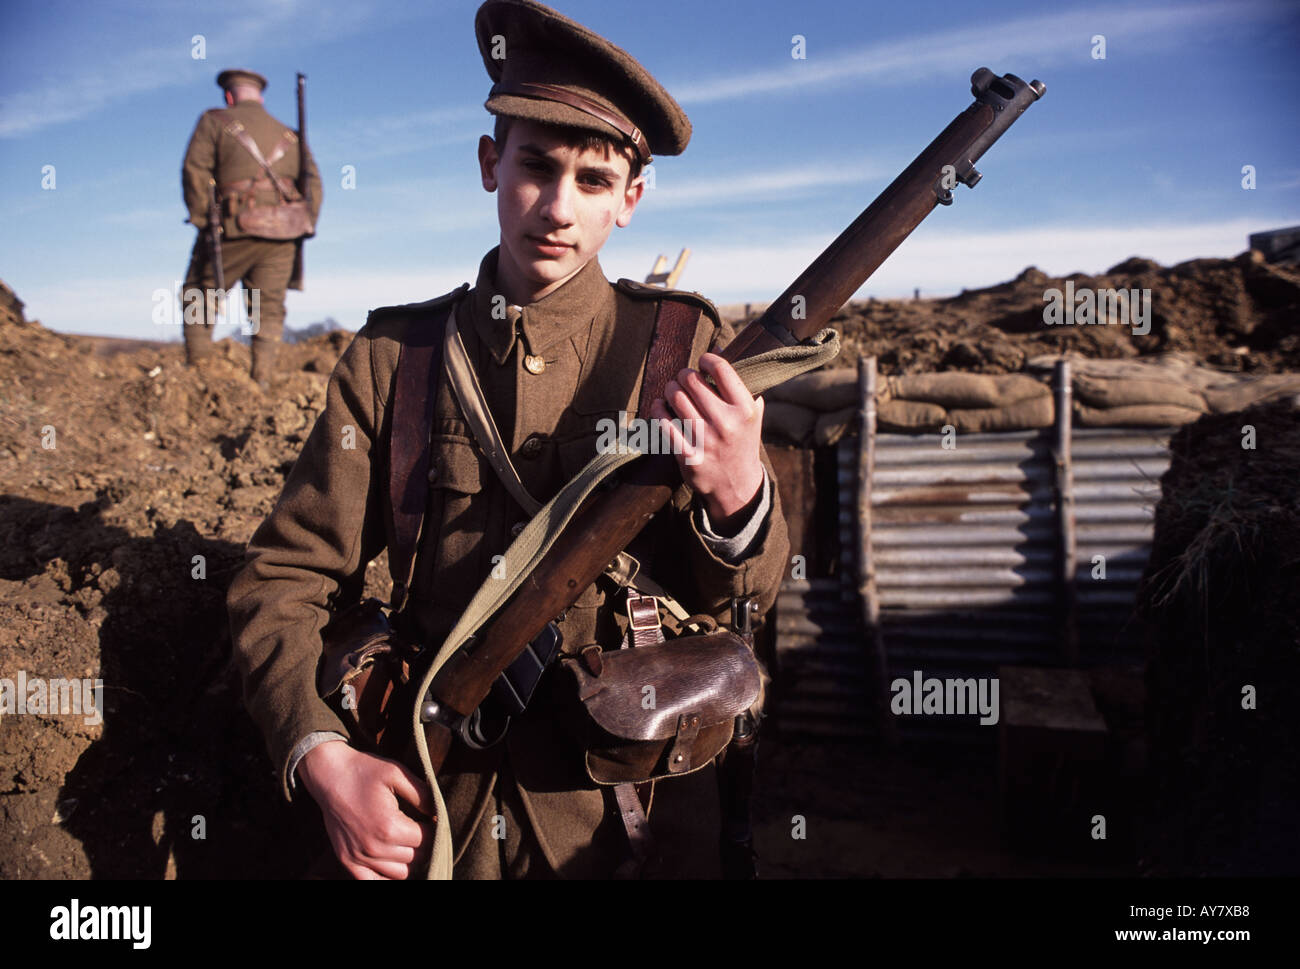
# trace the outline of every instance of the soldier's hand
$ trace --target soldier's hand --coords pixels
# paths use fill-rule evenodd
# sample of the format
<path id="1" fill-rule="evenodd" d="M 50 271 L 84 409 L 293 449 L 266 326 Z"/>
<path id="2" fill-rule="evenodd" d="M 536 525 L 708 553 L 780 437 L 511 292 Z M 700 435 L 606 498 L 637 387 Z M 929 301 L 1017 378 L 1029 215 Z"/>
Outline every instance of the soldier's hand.
<path id="1" fill-rule="evenodd" d="M 720 356 L 708 352 L 699 359 L 699 367 L 711 377 L 718 389 L 716 393 L 696 370 L 684 369 L 665 386 L 664 397 L 653 401 L 650 414 L 658 419 L 681 418 L 683 429 L 668 423 L 666 429 L 684 480 L 704 502 L 715 530 L 729 532 L 733 517 L 754 499 L 763 483 L 763 471 L 759 456 L 764 401 L 751 395 L 732 366 Z"/>
<path id="2" fill-rule="evenodd" d="M 331 845 L 343 866 L 357 879 L 405 879 L 428 859 L 433 837 L 432 823 L 416 821 L 403 812 L 401 802 L 405 802 L 430 819 L 434 811 L 433 795 L 425 782 L 400 763 L 359 751 L 340 740 L 322 743 L 305 754 L 297 768 L 298 776 L 320 806 Z"/>

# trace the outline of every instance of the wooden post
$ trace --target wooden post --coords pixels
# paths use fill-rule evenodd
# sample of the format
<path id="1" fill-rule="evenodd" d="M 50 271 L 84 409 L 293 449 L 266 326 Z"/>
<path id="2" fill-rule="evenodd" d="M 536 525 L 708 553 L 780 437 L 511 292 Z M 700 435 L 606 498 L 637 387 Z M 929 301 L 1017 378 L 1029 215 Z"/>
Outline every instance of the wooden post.
<path id="1" fill-rule="evenodd" d="M 858 380 L 860 404 L 859 439 L 857 470 L 857 559 L 859 564 L 858 587 L 870 655 L 868 662 L 875 681 L 877 710 L 876 719 L 882 741 L 891 746 L 897 742 L 896 725 L 889 709 L 888 671 L 883 638 L 880 627 L 880 612 L 872 548 L 872 489 L 876 428 L 877 361 L 874 355 L 858 359 Z"/>
<path id="2" fill-rule="evenodd" d="M 1077 666 L 1079 661 L 1078 640 L 1076 569 L 1077 550 L 1076 523 L 1071 456 L 1072 434 L 1072 400 L 1071 369 L 1068 359 L 1063 358 L 1057 361 L 1054 371 L 1056 409 L 1053 446 L 1057 516 L 1059 578 L 1061 593 L 1061 639 L 1063 659 L 1068 666 Z"/>

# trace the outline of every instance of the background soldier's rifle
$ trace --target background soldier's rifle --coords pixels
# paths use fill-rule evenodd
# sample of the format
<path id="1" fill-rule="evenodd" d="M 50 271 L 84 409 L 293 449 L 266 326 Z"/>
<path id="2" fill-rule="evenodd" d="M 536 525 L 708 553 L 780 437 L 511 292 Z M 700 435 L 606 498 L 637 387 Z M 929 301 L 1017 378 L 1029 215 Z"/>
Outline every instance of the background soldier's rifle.
<path id="1" fill-rule="evenodd" d="M 307 162 L 309 149 L 306 134 L 305 87 L 305 75 L 299 71 L 296 75 L 296 89 L 298 124 L 298 132 L 300 159 L 300 168 L 297 180 L 297 188 L 310 212 L 312 202 L 310 181 Z"/>
<path id="2" fill-rule="evenodd" d="M 225 290 L 224 269 L 221 242 L 222 231 L 221 212 L 215 181 L 209 179 L 209 197 L 207 223 L 206 229 L 208 241 L 209 257 L 214 276 L 216 288 L 224 295 Z"/>
<path id="3" fill-rule="evenodd" d="M 296 183 L 299 194 L 306 203 L 307 212 L 311 215 L 313 208 L 308 164 L 309 150 L 306 134 L 305 87 L 305 73 L 296 72 L 296 96 L 297 102 L 299 153 L 299 172 Z M 303 240 L 299 238 L 295 250 L 295 263 L 290 279 L 297 281 L 302 281 L 304 267 Z M 314 217 L 312 221 L 314 231 Z"/>

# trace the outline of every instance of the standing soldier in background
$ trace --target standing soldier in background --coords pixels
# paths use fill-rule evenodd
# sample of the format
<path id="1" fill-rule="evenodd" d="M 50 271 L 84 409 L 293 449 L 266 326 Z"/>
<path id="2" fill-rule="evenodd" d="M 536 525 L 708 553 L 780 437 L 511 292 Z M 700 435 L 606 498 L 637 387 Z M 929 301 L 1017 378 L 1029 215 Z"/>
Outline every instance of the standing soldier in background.
<path id="1" fill-rule="evenodd" d="M 186 302 L 196 288 L 205 291 L 242 281 L 252 330 L 252 378 L 265 389 L 273 372 L 285 314 L 284 301 L 287 288 L 302 290 L 299 254 L 303 239 L 313 234 L 322 196 L 319 173 L 309 152 L 300 151 L 299 135 L 270 115 L 263 106 L 264 76 L 245 70 L 225 70 L 216 77 L 228 107 L 208 110 L 200 117 L 188 146 L 182 168 L 182 188 L 190 222 L 199 229 L 183 289 Z M 201 309 L 186 307 L 184 334 L 187 363 L 194 367 L 212 354 L 211 330 L 216 310 L 215 301 L 203 299 Z M 215 189 L 219 219 L 219 245 L 215 245 L 208 214 Z M 308 189 L 306 203 L 295 183 L 301 177 Z"/>

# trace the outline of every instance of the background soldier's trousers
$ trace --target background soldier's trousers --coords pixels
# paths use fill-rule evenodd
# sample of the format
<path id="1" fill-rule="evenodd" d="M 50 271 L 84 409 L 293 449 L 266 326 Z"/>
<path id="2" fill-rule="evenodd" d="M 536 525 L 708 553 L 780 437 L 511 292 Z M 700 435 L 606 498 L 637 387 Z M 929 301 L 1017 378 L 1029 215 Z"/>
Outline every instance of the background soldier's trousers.
<path id="1" fill-rule="evenodd" d="M 296 242 L 246 238 L 224 241 L 222 247 L 224 278 L 228 290 L 241 281 L 245 291 L 245 308 L 251 319 L 249 294 L 254 288 L 260 292 L 259 317 L 251 341 L 254 379 L 264 378 L 272 374 L 285 316 L 285 297 L 295 258 Z M 183 325 L 187 362 L 193 365 L 212 353 L 212 327 L 215 323 L 214 310 L 205 299 L 201 324 Z M 193 250 L 182 294 L 182 308 L 186 306 L 183 292 L 195 287 L 210 289 L 216 286 L 215 274 L 209 260 L 206 236 L 200 233 Z"/>

